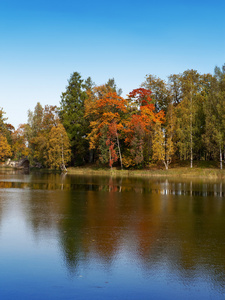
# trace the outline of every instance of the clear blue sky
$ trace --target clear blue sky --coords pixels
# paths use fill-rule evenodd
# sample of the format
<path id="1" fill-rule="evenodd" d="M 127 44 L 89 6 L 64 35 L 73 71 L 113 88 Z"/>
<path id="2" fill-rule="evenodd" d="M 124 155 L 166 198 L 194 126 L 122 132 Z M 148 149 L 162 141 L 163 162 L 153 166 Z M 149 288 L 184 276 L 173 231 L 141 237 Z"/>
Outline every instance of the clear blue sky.
<path id="1" fill-rule="evenodd" d="M 64 91 L 70 76 L 75 71 L 80 72 L 83 78 L 90 76 L 96 84 L 103 84 L 110 78 L 114 77 L 118 87 L 122 88 L 124 96 L 143 82 L 146 74 L 152 74 L 164 79 L 171 74 L 180 73 L 187 69 L 195 69 L 202 73 L 213 73 L 215 65 L 222 66 L 225 62 L 225 0 L 191 0 L 187 1 L 177 0 L 146 1 L 142 0 L 137 1 L 129 0 L 99 1 L 53 0 L 0 0 L 0 107 L 3 107 L 9 122 L 16 127 L 21 123 L 27 122 L 27 109 L 33 110 L 38 101 L 42 104 L 59 105 L 60 95 Z"/>

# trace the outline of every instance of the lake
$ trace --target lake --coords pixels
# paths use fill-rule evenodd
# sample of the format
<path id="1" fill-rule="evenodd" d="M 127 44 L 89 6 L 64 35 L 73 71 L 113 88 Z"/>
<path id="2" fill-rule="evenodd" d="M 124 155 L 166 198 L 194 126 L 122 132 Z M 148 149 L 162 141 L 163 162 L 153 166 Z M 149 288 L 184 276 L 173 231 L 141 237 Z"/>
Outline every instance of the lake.
<path id="1" fill-rule="evenodd" d="M 0 172 L 0 299 L 93 299 L 213 299 L 225 299 L 225 182 L 217 180 L 193 180 L 157 178 L 140 178 L 49 174 L 35 173 L 25 174 L 11 170 L 7 172 Z"/>

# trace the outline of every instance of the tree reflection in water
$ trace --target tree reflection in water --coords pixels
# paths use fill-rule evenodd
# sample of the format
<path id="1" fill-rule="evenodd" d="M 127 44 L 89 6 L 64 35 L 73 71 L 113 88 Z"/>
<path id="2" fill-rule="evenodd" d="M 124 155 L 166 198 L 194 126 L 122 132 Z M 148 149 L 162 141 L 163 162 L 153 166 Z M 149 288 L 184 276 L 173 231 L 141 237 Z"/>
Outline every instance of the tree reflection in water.
<path id="1" fill-rule="evenodd" d="M 12 177 L 10 181 L 5 176 L 0 183 L 0 218 L 4 217 L 4 192 L 8 189 L 26 189 L 29 194 L 28 201 L 21 203 L 21 209 L 25 212 L 27 225 L 31 228 L 36 239 L 42 238 L 43 234 L 53 236 L 58 240 L 58 244 L 63 256 L 64 263 L 71 275 L 78 275 L 81 269 L 90 269 L 93 262 L 97 262 L 99 266 L 109 270 L 113 269 L 118 262 L 131 264 L 135 261 L 145 276 L 149 276 L 161 268 L 168 270 L 182 282 L 186 285 L 190 284 L 201 277 L 217 287 L 225 291 L 225 236 L 224 232 L 225 224 L 225 203 L 223 199 L 225 186 L 223 182 L 186 181 L 157 178 L 152 179 L 79 176 L 64 176 L 53 174 L 49 175 L 31 175 L 29 179 L 24 180 L 18 177 Z"/>

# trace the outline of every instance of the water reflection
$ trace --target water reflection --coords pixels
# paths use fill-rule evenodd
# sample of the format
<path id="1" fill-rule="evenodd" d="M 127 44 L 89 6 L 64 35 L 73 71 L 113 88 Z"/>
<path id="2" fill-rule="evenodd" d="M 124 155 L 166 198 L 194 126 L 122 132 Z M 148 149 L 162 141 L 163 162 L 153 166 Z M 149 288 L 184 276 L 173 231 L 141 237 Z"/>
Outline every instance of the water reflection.
<path id="1" fill-rule="evenodd" d="M 166 179 L 147 179 L 69 176 L 38 174 L 31 174 L 25 177 L 15 174 L 10 177 L 2 175 L 0 186 L 0 224 L 9 217 L 9 209 L 6 204 L 10 202 L 13 192 L 22 193 L 20 204 L 17 208 L 19 216 L 21 213 L 26 224 L 35 240 L 56 239 L 62 256 L 64 264 L 72 276 L 79 276 L 82 270 L 93 270 L 96 262 L 106 270 L 112 270 L 116 268 L 122 272 L 129 269 L 128 265 L 135 266 L 135 272 L 144 274 L 145 278 L 166 274 L 170 277 L 166 280 L 182 282 L 184 286 L 195 284 L 200 278 L 222 294 L 225 290 L 225 202 L 223 198 L 225 189 L 224 182 L 177 181 Z"/>
<path id="2" fill-rule="evenodd" d="M 61 174 L 32 174 L 25 176 L 21 179 L 21 176 L 15 171 L 13 179 L 11 174 L 7 176 L 0 176 L 0 189 L 11 188 L 33 189 L 56 190 L 63 190 L 68 191 L 72 190 L 77 191 L 77 190 L 94 191 L 117 192 L 153 193 L 155 194 L 170 195 L 177 195 L 200 196 L 207 197 L 209 196 L 224 197 L 225 193 L 225 182 L 211 181 L 210 182 L 204 181 L 185 181 L 170 179 L 172 180 L 153 178 L 148 179 L 127 177 L 127 178 L 93 176 L 81 176 Z"/>

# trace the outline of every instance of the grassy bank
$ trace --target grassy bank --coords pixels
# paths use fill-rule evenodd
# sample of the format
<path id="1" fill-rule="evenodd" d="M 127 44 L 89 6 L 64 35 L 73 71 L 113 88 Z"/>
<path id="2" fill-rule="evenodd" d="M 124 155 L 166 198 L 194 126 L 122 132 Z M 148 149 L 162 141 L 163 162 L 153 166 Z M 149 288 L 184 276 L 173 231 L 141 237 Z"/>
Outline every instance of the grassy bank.
<path id="1" fill-rule="evenodd" d="M 84 167 L 72 167 L 68 168 L 68 174 L 73 174 L 96 175 L 102 175 L 125 176 L 147 176 L 151 177 L 156 176 L 171 177 L 194 178 L 225 178 L 225 170 L 220 170 L 217 162 L 197 162 L 192 169 L 190 167 L 188 163 L 178 164 L 173 164 L 169 170 L 165 170 L 162 166 L 153 166 L 147 169 L 133 170 L 122 170 L 115 168 L 112 169 L 94 166 Z"/>
<path id="2" fill-rule="evenodd" d="M 199 161 L 194 163 L 192 170 L 190 167 L 189 162 L 183 162 L 175 163 L 170 166 L 169 170 L 165 170 L 164 165 L 152 165 L 148 168 L 142 169 L 137 169 L 123 170 L 114 167 L 112 170 L 108 167 L 106 167 L 95 165 L 91 165 L 80 167 L 68 167 L 68 174 L 87 175 L 119 176 L 132 177 L 154 177 L 159 176 L 163 177 L 190 178 L 218 179 L 225 179 L 225 165 L 223 170 L 219 169 L 219 162 L 209 162 Z M 34 168 L 30 168 L 30 172 L 53 173 L 61 173 L 61 170 L 55 170 Z M 15 170 L 16 169 L 6 166 L 0 164 L 0 170 L 5 171 Z"/>

